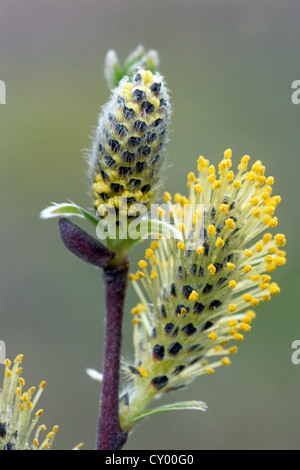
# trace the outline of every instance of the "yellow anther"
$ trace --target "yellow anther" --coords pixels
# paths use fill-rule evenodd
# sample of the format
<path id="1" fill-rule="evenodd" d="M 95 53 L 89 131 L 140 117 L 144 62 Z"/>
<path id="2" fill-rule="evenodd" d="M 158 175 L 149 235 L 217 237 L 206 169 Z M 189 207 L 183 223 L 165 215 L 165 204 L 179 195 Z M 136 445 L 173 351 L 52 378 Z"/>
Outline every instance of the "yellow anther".
<path id="1" fill-rule="evenodd" d="M 197 159 L 198 167 L 198 171 L 200 171 L 206 168 L 209 164 L 209 160 L 205 159 L 203 156 L 199 156 L 198 161 Z"/>
<path id="2" fill-rule="evenodd" d="M 240 189 L 242 187 L 242 183 L 238 180 L 235 180 L 233 183 L 233 187 L 236 189 Z"/>
<path id="3" fill-rule="evenodd" d="M 43 413 L 43 409 L 41 409 L 37 411 L 36 414 L 37 417 L 41 417 Z"/>
<path id="4" fill-rule="evenodd" d="M 8 359 L 5 359 L 5 362 L 4 363 L 6 367 L 10 367 L 11 363 L 12 362 Z"/>
<path id="5" fill-rule="evenodd" d="M 232 150 L 230 149 L 226 149 L 224 153 L 224 158 L 226 159 L 230 159 L 232 156 Z"/>
<path id="6" fill-rule="evenodd" d="M 212 185 L 212 189 L 217 189 L 221 188 L 222 184 L 221 185 L 221 181 L 217 180 L 215 180 Z"/>
<path id="7" fill-rule="evenodd" d="M 219 208 L 220 211 L 225 213 L 228 212 L 229 208 L 228 204 L 222 203 Z"/>
<path id="8" fill-rule="evenodd" d="M 213 236 L 217 235 L 216 234 L 216 229 L 214 225 L 210 225 L 207 227 L 207 231 L 208 235 Z"/>
<path id="9" fill-rule="evenodd" d="M 23 359 L 24 355 L 23 357 L 23 354 L 20 354 L 15 358 L 14 363 L 18 362 L 21 363 Z"/>
<path id="10" fill-rule="evenodd" d="M 274 263 L 270 263 L 266 265 L 265 269 L 266 271 L 271 273 L 272 272 L 276 269 L 276 267 Z"/>
<path id="11" fill-rule="evenodd" d="M 242 299 L 246 302 L 250 302 L 252 300 L 252 296 L 249 294 L 244 294 L 242 297 Z"/>
<path id="12" fill-rule="evenodd" d="M 226 176 L 227 181 L 230 182 L 234 179 L 234 175 L 233 171 L 229 171 Z"/>
<path id="13" fill-rule="evenodd" d="M 250 279 L 255 282 L 260 280 L 261 279 L 261 275 L 257 274 L 255 275 L 250 276 Z"/>
<path id="14" fill-rule="evenodd" d="M 151 279 L 153 280 L 157 278 L 158 277 L 157 273 L 153 270 L 152 269 L 150 276 Z"/>
<path id="15" fill-rule="evenodd" d="M 200 194 L 203 192 L 203 188 L 202 187 L 198 182 L 195 186 L 194 184 L 194 189 L 196 193 Z"/>
<path id="16" fill-rule="evenodd" d="M 262 300 L 263 302 L 271 300 L 271 296 L 268 294 L 263 296 L 262 295 Z"/>
<path id="17" fill-rule="evenodd" d="M 243 269 L 243 273 L 247 274 L 253 269 L 251 265 L 247 264 L 249 265 L 246 265 Z"/>
<path id="18" fill-rule="evenodd" d="M 276 267 L 281 266 L 286 264 L 286 259 L 283 257 L 277 257 L 274 259 L 274 263 Z"/>
<path id="19" fill-rule="evenodd" d="M 151 248 L 147 248 L 149 249 L 146 249 L 145 254 L 146 259 L 148 259 L 152 257 L 154 253 L 152 249 Z"/>
<path id="20" fill-rule="evenodd" d="M 265 233 L 263 237 L 263 241 L 266 245 L 267 244 L 271 241 L 272 241 L 273 236 L 272 235 L 271 233 L 266 233 L 266 235 Z"/>
<path id="21" fill-rule="evenodd" d="M 250 159 L 250 156 L 248 155 L 246 155 L 242 157 L 241 162 L 243 165 L 247 165 Z"/>
<path id="22" fill-rule="evenodd" d="M 252 198 L 250 198 L 250 202 L 255 208 L 259 203 L 259 198 L 256 196 Z"/>
<path id="23" fill-rule="evenodd" d="M 143 272 L 139 271 L 137 271 L 135 276 L 137 276 L 135 277 L 139 280 L 143 278 L 145 278 L 145 274 Z"/>
<path id="24" fill-rule="evenodd" d="M 257 218 L 259 219 L 260 218 L 262 214 L 262 210 L 260 208 L 256 208 L 252 211 L 252 215 Z"/>
<path id="25" fill-rule="evenodd" d="M 268 186 L 272 186 L 274 183 L 274 178 L 272 177 L 268 177 L 266 181 L 266 183 Z"/>
<path id="26" fill-rule="evenodd" d="M 232 346 L 234 347 L 229 348 L 229 353 L 232 354 L 236 354 L 238 352 L 238 348 L 236 346 Z"/>
<path id="27" fill-rule="evenodd" d="M 230 328 L 233 328 L 237 326 L 238 325 L 238 321 L 235 319 L 231 320 L 229 320 L 228 323 L 227 323 Z"/>
<path id="28" fill-rule="evenodd" d="M 39 388 L 44 389 L 46 385 L 46 381 L 42 381 L 39 386 Z"/>
<path id="29" fill-rule="evenodd" d="M 240 331 L 247 332 L 251 330 L 251 326 L 247 323 L 242 322 L 239 327 L 242 330 Z"/>
<path id="30" fill-rule="evenodd" d="M 149 376 L 149 372 L 144 367 L 140 365 L 140 366 L 137 367 L 138 372 L 139 372 L 142 377 L 147 377 Z"/>
<path id="31" fill-rule="evenodd" d="M 215 174 L 215 169 L 214 165 L 210 165 L 208 169 L 208 174 L 210 175 Z"/>
<path id="32" fill-rule="evenodd" d="M 235 340 L 239 341 L 243 341 L 244 340 L 244 336 L 243 335 L 239 333 L 235 333 L 233 336 Z"/>
<path id="33" fill-rule="evenodd" d="M 199 294 L 194 290 L 193 290 L 190 295 L 189 298 L 190 301 L 197 301 L 199 297 Z"/>
<path id="34" fill-rule="evenodd" d="M 204 252 L 204 248 L 205 247 L 202 246 L 198 247 L 196 251 L 198 255 L 202 255 Z"/>
<path id="35" fill-rule="evenodd" d="M 281 234 L 276 234 L 274 238 L 275 238 L 276 244 L 278 247 L 282 247 L 285 246 L 286 242 L 286 240 L 285 235 Z"/>
<path id="36" fill-rule="evenodd" d="M 170 193 L 169 192 L 165 192 L 164 195 L 164 202 L 167 203 L 167 202 L 172 200 L 172 197 Z"/>
<path id="37" fill-rule="evenodd" d="M 232 262 L 227 262 L 227 269 L 228 267 L 229 271 L 233 271 L 235 268 L 235 264 L 231 263 Z"/>
<path id="38" fill-rule="evenodd" d="M 191 172 L 189 173 L 187 178 L 189 182 L 194 182 L 196 181 L 196 177 L 194 173 L 195 172 Z"/>
<path id="39" fill-rule="evenodd" d="M 247 249 L 245 249 L 244 254 L 246 257 L 252 257 L 253 256 L 253 252 L 251 250 Z"/>
<path id="40" fill-rule="evenodd" d="M 252 320 L 254 320 L 256 318 L 256 314 L 255 311 L 251 310 L 247 310 L 246 313 L 247 317 L 248 317 Z"/>
<path id="41" fill-rule="evenodd" d="M 157 241 L 152 241 L 150 247 L 151 245 L 151 249 L 154 250 L 158 249 L 159 247 L 159 242 Z"/>
<path id="42" fill-rule="evenodd" d="M 214 183 L 216 179 L 216 175 L 214 174 L 212 174 L 207 178 L 210 183 L 212 184 Z"/>
<path id="43" fill-rule="evenodd" d="M 52 430 L 55 434 L 58 430 L 59 428 L 59 426 L 58 425 L 55 425 Z"/>
<path id="44" fill-rule="evenodd" d="M 271 295 L 275 295 L 279 293 L 280 291 L 280 289 L 278 285 L 274 283 L 274 285 L 271 285 L 270 288 L 270 293 Z"/>
<path id="45" fill-rule="evenodd" d="M 148 264 L 147 263 L 145 260 L 141 260 L 138 262 L 138 266 L 142 269 L 146 268 Z"/>
<path id="46" fill-rule="evenodd" d="M 233 229 L 231 230 L 235 229 L 235 223 L 233 219 L 231 218 L 229 218 L 225 220 L 225 224 L 228 229 Z"/>
<path id="47" fill-rule="evenodd" d="M 261 290 L 265 290 L 269 288 L 269 284 L 267 283 L 261 283 L 259 286 Z"/>
<path id="48" fill-rule="evenodd" d="M 138 303 L 135 307 L 131 309 L 131 314 L 133 315 L 137 315 L 145 311 L 146 310 L 145 306 L 141 303 Z"/>
<path id="49" fill-rule="evenodd" d="M 208 267 L 208 271 L 209 270 L 211 275 L 215 275 L 216 273 L 216 267 L 212 264 L 211 263 Z"/>
<path id="50" fill-rule="evenodd" d="M 163 217 L 165 215 L 165 211 L 160 207 L 158 207 L 157 210 L 157 214 L 161 217 Z"/>
<path id="51" fill-rule="evenodd" d="M 264 246 L 262 241 L 260 241 L 256 243 L 256 252 L 258 253 L 263 251 Z"/>
<path id="52" fill-rule="evenodd" d="M 275 208 L 272 206 L 267 205 L 269 206 L 265 207 L 264 212 L 263 210 L 264 214 L 270 215 L 273 215 L 275 211 Z"/>
<path id="53" fill-rule="evenodd" d="M 224 247 L 225 243 L 223 239 L 219 237 L 218 237 L 215 244 L 216 247 Z"/>
<path id="54" fill-rule="evenodd" d="M 130 281 L 134 281 L 137 280 L 136 276 L 133 274 L 129 274 L 129 279 Z"/>
<path id="55" fill-rule="evenodd" d="M 215 372 L 216 371 L 212 368 L 207 368 L 206 370 L 207 374 L 214 374 Z"/>
<path id="56" fill-rule="evenodd" d="M 179 250 L 184 250 L 185 248 L 185 243 L 183 242 L 179 242 L 178 241 L 177 246 Z"/>
<path id="57" fill-rule="evenodd" d="M 231 365 L 231 362 L 229 358 L 228 357 L 224 357 L 221 362 L 223 362 L 221 363 L 225 366 L 227 366 Z"/>
<path id="58" fill-rule="evenodd" d="M 179 229 L 177 230 L 184 232 L 185 230 L 185 225 L 186 224 L 182 223 L 180 224 L 179 224 L 177 228 Z"/>
<path id="59" fill-rule="evenodd" d="M 236 288 L 237 284 L 235 280 L 231 280 L 229 283 L 229 287 L 233 289 Z"/>
<path id="60" fill-rule="evenodd" d="M 234 313 L 237 309 L 237 305 L 233 303 L 232 302 L 229 306 L 229 309 L 228 309 L 230 313 Z"/>
<path id="61" fill-rule="evenodd" d="M 279 218 L 276 217 L 272 218 L 269 222 L 269 227 L 274 228 L 278 225 L 278 219 Z"/>
<path id="62" fill-rule="evenodd" d="M 259 303 L 259 299 L 253 298 L 252 300 L 251 298 L 250 304 L 252 307 L 256 307 Z"/>

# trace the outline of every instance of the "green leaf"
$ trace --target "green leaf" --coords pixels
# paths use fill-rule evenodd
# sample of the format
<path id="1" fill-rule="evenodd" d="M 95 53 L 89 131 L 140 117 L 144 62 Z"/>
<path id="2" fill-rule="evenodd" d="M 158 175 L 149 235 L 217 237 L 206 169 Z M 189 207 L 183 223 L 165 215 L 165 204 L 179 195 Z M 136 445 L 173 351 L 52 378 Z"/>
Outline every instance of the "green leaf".
<path id="1" fill-rule="evenodd" d="M 64 203 L 58 204 L 54 203 L 54 204 L 48 207 L 41 212 L 40 217 L 43 219 L 47 219 L 57 217 L 62 217 L 75 216 L 89 220 L 92 224 L 96 226 L 100 220 L 88 211 L 81 207 L 73 203 Z"/>
<path id="2" fill-rule="evenodd" d="M 178 402 L 173 404 L 165 405 L 164 405 L 160 407 L 149 410 L 144 411 L 133 418 L 133 422 L 135 422 L 139 421 L 144 418 L 154 415 L 169 411 L 186 410 L 192 410 L 201 411 L 205 412 L 207 410 L 207 406 L 205 402 L 197 401 L 193 400 L 193 401 Z"/>

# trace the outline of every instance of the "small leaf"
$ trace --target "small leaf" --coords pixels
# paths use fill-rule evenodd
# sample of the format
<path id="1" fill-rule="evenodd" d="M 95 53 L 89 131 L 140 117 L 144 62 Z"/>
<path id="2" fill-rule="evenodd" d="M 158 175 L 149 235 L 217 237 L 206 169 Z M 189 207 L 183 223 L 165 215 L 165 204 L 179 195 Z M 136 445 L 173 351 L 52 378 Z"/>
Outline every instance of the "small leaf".
<path id="1" fill-rule="evenodd" d="M 86 372 L 89 377 L 94 380 L 98 382 L 102 382 L 103 380 L 103 374 L 92 368 L 86 368 Z"/>
<path id="2" fill-rule="evenodd" d="M 144 411 L 133 418 L 133 422 L 136 422 L 144 418 L 157 414 L 169 411 L 186 410 L 194 410 L 201 411 L 205 412 L 207 410 L 207 406 L 205 402 L 198 401 L 192 400 L 194 401 L 178 402 L 173 404 L 165 405 L 162 406 L 154 409 Z"/>
<path id="3" fill-rule="evenodd" d="M 75 204 L 70 202 L 71 203 L 62 203 L 58 204 L 54 203 L 50 206 L 43 210 L 39 216 L 43 219 L 47 219 L 51 218 L 58 217 L 76 216 L 81 218 L 85 218 L 91 222 L 96 226 L 100 220 L 88 211 L 81 207 Z"/>

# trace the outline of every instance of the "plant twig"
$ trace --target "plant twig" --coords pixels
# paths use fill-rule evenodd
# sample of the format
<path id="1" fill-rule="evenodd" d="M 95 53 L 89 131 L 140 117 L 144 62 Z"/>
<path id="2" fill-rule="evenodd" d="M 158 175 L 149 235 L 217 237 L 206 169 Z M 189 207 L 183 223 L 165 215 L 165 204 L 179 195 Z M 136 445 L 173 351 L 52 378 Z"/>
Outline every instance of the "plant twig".
<path id="1" fill-rule="evenodd" d="M 104 268 L 103 276 L 104 280 L 106 301 L 106 315 L 105 338 L 103 368 L 103 380 L 97 433 L 96 450 L 121 450 L 127 439 L 127 432 L 122 430 L 119 420 L 119 377 L 123 311 L 126 289 L 128 273 L 128 265 L 127 260 L 120 261 L 120 265 L 110 265 Z"/>

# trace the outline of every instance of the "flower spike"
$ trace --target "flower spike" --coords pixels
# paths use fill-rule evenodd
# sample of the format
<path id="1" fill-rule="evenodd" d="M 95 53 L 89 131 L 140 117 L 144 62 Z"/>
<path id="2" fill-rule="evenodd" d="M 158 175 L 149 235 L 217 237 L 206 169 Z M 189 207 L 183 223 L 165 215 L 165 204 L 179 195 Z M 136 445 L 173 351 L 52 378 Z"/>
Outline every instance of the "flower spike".
<path id="1" fill-rule="evenodd" d="M 274 179 L 265 177 L 265 168 L 259 160 L 248 169 L 250 156 L 243 156 L 235 175 L 231 169 L 231 151 L 227 149 L 217 171 L 203 156 L 198 158 L 198 174 L 189 173 L 187 184 L 189 191 L 188 198 L 177 193 L 173 200 L 168 192 L 165 196 L 175 227 L 182 230 L 183 240 L 178 243 L 173 239 L 162 239 L 152 242 L 151 248 L 146 250 L 145 260 L 139 261 L 139 271 L 129 276 L 141 302 L 133 311 L 135 363 L 125 367 L 125 372 L 132 378 L 133 388 L 128 391 L 127 407 L 122 408 L 121 415 L 124 428 L 130 428 L 135 418 L 155 395 L 180 388 L 198 376 L 214 373 L 217 367 L 231 365 L 230 355 L 237 353 L 237 345 L 251 329 L 251 324 L 255 316 L 253 309 L 261 302 L 269 300 L 280 292 L 279 286 L 271 280 L 271 273 L 286 262 L 285 252 L 281 250 L 286 242 L 284 234 L 271 235 L 269 229 L 277 226 L 277 219 L 274 214 L 281 197 L 272 195 Z"/>
<path id="2" fill-rule="evenodd" d="M 160 179 L 168 137 L 168 130 L 171 112 L 170 108 L 168 91 L 163 78 L 158 72 L 153 74 L 150 70 L 140 68 L 131 78 L 125 77 L 113 91 L 110 101 L 104 106 L 101 112 L 90 158 L 90 179 L 93 185 L 94 199 L 94 205 L 98 212 L 98 216 L 102 215 L 101 208 L 110 206 L 118 210 L 120 209 L 120 200 L 126 199 L 128 207 L 137 204 L 142 204 L 148 207 L 156 199 L 160 184 Z"/>

